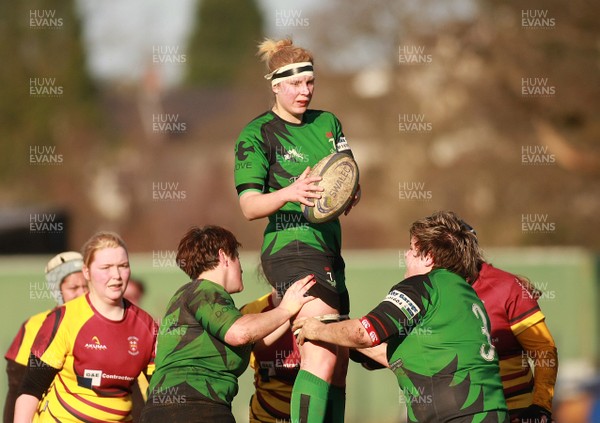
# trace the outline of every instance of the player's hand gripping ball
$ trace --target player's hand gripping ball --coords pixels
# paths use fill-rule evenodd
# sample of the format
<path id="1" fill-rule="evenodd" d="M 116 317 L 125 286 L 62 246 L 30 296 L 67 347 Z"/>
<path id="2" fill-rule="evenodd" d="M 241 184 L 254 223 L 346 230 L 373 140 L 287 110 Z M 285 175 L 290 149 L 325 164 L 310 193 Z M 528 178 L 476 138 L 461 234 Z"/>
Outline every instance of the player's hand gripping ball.
<path id="1" fill-rule="evenodd" d="M 357 165 L 353 158 L 349 155 L 344 153 L 333 153 L 318 162 L 313 168 L 308 176 L 318 176 L 323 179 L 315 184 L 324 188 L 320 198 L 314 200 L 315 205 L 313 207 L 302 205 L 302 210 L 303 214 L 308 221 L 312 223 L 322 223 L 327 222 L 337 217 L 344 212 L 353 200 L 358 186 L 359 174 L 359 170 Z"/>

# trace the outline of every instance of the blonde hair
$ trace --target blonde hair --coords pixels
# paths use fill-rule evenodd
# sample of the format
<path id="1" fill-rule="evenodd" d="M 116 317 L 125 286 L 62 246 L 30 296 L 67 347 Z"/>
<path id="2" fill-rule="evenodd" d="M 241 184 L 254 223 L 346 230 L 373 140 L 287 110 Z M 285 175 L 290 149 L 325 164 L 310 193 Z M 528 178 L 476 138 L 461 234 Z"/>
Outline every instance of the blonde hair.
<path id="1" fill-rule="evenodd" d="M 96 252 L 97 251 L 107 248 L 114 248 L 123 247 L 127 253 L 127 248 L 125 243 L 119 235 L 113 232 L 101 231 L 103 232 L 98 232 L 89 239 L 83 246 L 82 251 L 84 265 L 89 268 Z"/>
<path id="2" fill-rule="evenodd" d="M 272 72 L 277 69 L 293 63 L 308 62 L 314 63 L 312 53 L 305 49 L 294 45 L 292 39 L 288 37 L 280 40 L 274 40 L 267 38 L 258 45 L 258 50 L 257 54 L 260 58 L 267 65 L 268 72 Z"/>

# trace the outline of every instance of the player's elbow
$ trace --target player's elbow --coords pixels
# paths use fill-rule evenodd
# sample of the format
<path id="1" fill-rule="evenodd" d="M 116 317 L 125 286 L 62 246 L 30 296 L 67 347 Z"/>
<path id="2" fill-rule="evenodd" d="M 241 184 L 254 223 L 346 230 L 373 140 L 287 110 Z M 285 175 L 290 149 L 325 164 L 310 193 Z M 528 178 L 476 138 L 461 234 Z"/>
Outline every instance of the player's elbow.
<path id="1" fill-rule="evenodd" d="M 533 364 L 536 369 L 541 367 L 544 368 L 553 369 L 556 373 L 558 369 L 558 355 L 557 348 L 553 345 L 532 351 L 528 351 L 528 356 L 534 357 Z"/>
<path id="2" fill-rule="evenodd" d="M 246 220 L 250 221 L 258 219 L 262 217 L 257 211 L 257 208 L 255 204 L 255 197 L 261 194 L 254 192 L 249 192 L 242 194 L 239 200 L 239 204 L 243 215 Z"/>
<path id="3" fill-rule="evenodd" d="M 237 347 L 250 344 L 255 341 L 254 338 L 248 329 L 240 326 L 236 327 L 232 326 L 227 332 L 224 339 L 227 344 L 233 347 Z"/>
<path id="4" fill-rule="evenodd" d="M 260 218 L 261 217 L 249 210 L 242 208 L 242 213 L 245 219 L 249 221 L 252 221 Z"/>
<path id="5" fill-rule="evenodd" d="M 355 348 L 369 348 L 373 346 L 373 342 L 368 336 L 364 336 L 360 335 L 362 336 L 356 336 L 354 340 Z"/>
<path id="6" fill-rule="evenodd" d="M 354 348 L 368 348 L 373 346 L 373 342 L 369 335 L 362 325 L 360 323 L 351 328 L 348 332 L 348 338 Z"/>

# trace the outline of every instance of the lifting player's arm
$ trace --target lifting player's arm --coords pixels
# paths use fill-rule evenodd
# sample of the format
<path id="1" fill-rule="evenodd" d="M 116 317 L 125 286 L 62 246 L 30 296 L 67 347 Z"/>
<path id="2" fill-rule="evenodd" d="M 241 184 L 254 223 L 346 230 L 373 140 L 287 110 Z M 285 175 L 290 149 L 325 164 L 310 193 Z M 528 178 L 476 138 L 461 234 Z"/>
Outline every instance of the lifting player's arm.
<path id="1" fill-rule="evenodd" d="M 306 277 L 297 281 L 288 288 L 280 304 L 273 309 L 262 313 L 246 314 L 236 320 L 225 334 L 224 341 L 231 346 L 238 346 L 254 343 L 268 335 L 279 328 L 287 321 L 297 314 L 304 304 L 311 301 L 316 297 L 304 295 L 316 282 L 313 274 Z"/>
<path id="2" fill-rule="evenodd" d="M 254 343 L 253 348 L 254 352 L 266 349 L 272 346 L 274 343 L 291 330 L 291 323 L 289 319 L 268 335 Z M 265 297 L 262 298 L 252 303 L 244 305 L 240 308 L 240 312 L 244 315 L 249 314 L 256 314 L 266 312 L 266 304 L 271 303 L 275 307 L 279 305 L 281 301 L 281 298 L 275 289 L 276 288 L 272 288 L 268 302 L 262 303 L 261 302 Z"/>
<path id="3" fill-rule="evenodd" d="M 257 341 L 254 346 L 254 351 L 259 351 L 270 347 L 285 334 L 291 330 L 291 325 L 289 320 L 286 320 L 281 326 L 271 333 L 265 337 Z"/>
<path id="4" fill-rule="evenodd" d="M 377 364 L 384 367 L 388 369 L 389 363 L 387 357 L 387 343 L 385 342 L 376 346 L 368 348 L 361 348 L 354 350 L 358 353 L 365 356 L 365 360 L 361 362 L 364 368 L 371 370 L 375 370 L 381 367 L 377 366 Z M 378 364 L 373 363 L 375 362 Z"/>
<path id="5" fill-rule="evenodd" d="M 370 347 L 374 344 L 359 319 L 353 319 L 340 322 L 325 324 L 314 318 L 297 319 L 292 326 L 294 331 L 301 329 L 298 335 L 298 342 L 301 346 L 306 340 L 321 341 L 347 347 L 362 348 L 366 348 Z"/>
<path id="6" fill-rule="evenodd" d="M 296 320 L 293 325 L 293 332 L 299 331 L 297 340 L 300 345 L 306 340 L 322 341 L 348 347 L 361 349 L 375 347 L 383 343 L 391 337 L 397 337 L 401 343 L 420 321 L 425 309 L 421 298 L 427 295 L 420 280 L 427 277 L 423 274 L 408 279 L 394 286 L 383 301 L 369 313 L 360 319 L 355 319 L 334 323 L 324 324 L 313 318 Z M 386 353 L 384 349 L 372 349 L 369 353 L 381 359 L 381 355 Z M 383 362 L 376 360 L 382 364 L 387 365 L 387 359 Z"/>
<path id="7" fill-rule="evenodd" d="M 239 199 L 240 206 L 245 217 L 249 220 L 259 219 L 273 214 L 288 202 L 299 202 L 307 206 L 315 206 L 311 199 L 314 198 L 320 198 L 319 192 L 323 191 L 323 188 L 313 184 L 323 179 L 320 177 L 307 177 L 311 167 L 307 167 L 301 175 L 291 185 L 276 191 L 269 193 L 263 193 L 256 191 L 247 191 L 242 194 Z"/>

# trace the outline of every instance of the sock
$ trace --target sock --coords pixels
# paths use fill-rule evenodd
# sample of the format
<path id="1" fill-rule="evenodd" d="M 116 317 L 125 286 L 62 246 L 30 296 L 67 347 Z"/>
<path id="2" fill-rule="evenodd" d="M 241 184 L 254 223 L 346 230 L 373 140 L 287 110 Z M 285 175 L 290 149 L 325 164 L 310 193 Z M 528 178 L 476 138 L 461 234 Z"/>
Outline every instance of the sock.
<path id="1" fill-rule="evenodd" d="M 336 423 L 344 423 L 344 418 L 346 399 L 346 394 L 345 387 L 341 387 L 330 385 L 328 400 L 327 417 L 328 415 L 327 422 Z"/>
<path id="2" fill-rule="evenodd" d="M 295 423 L 326 423 L 325 417 L 327 409 L 328 396 L 330 385 L 325 381 L 309 372 L 304 370 L 300 370 L 297 376 L 292 390 L 291 407 L 291 421 Z"/>

